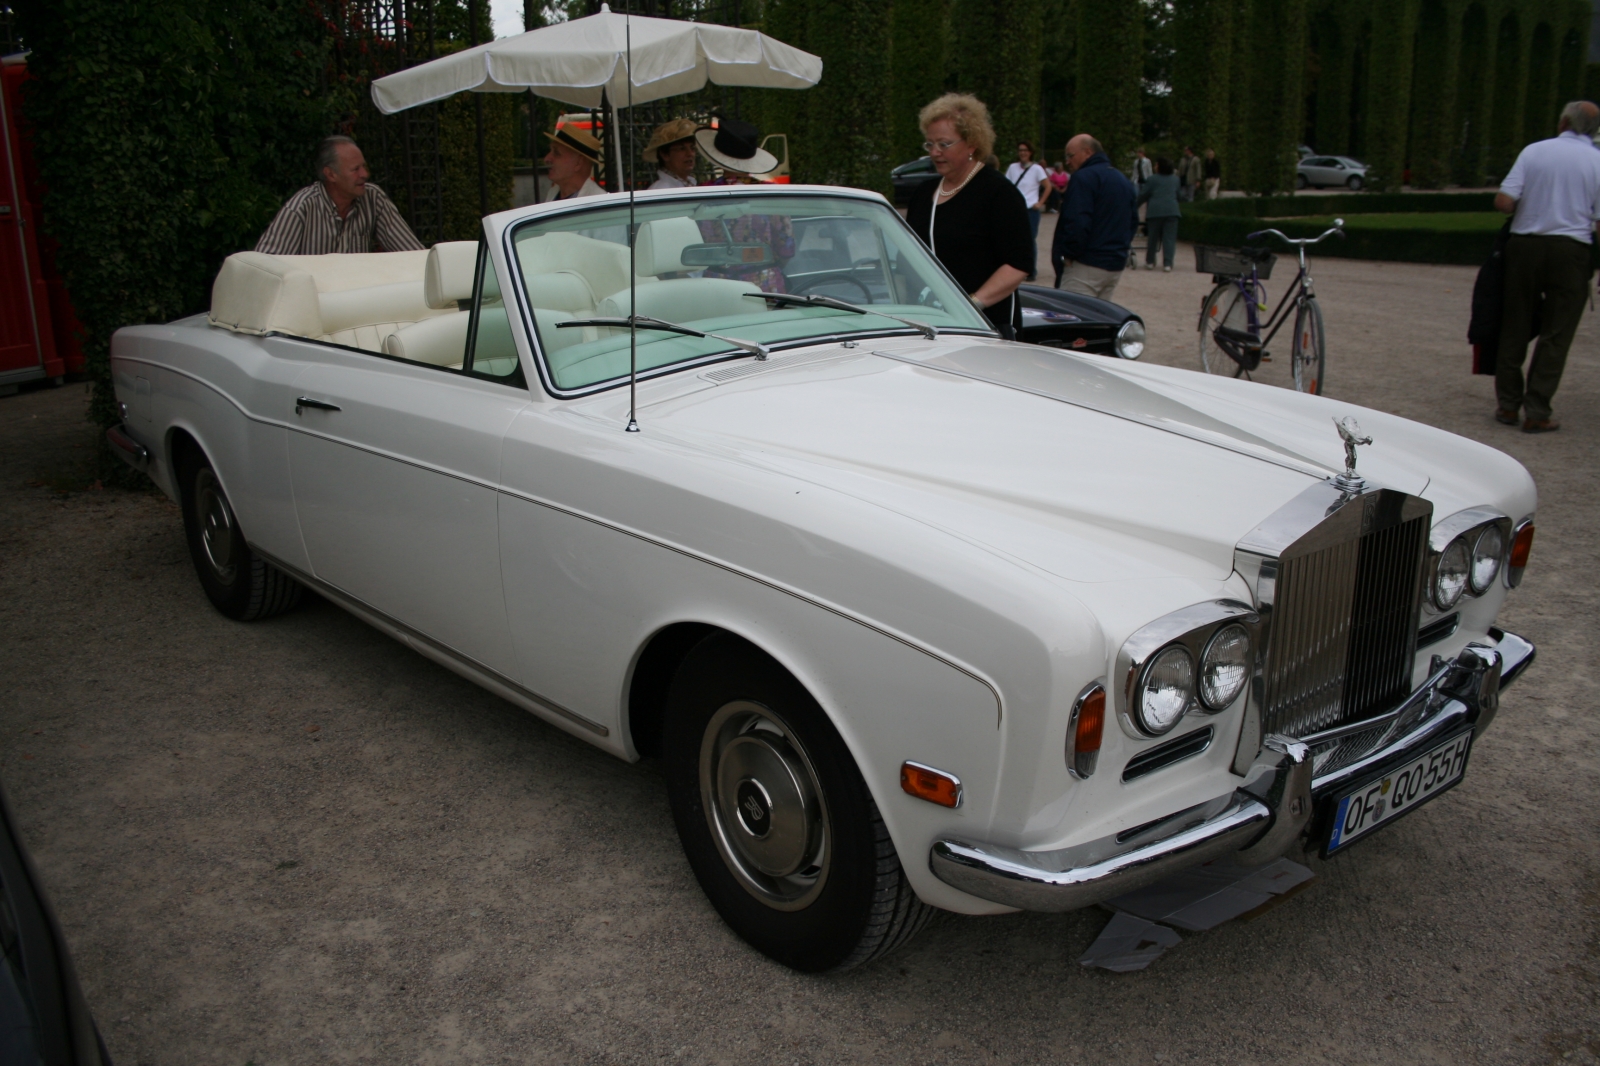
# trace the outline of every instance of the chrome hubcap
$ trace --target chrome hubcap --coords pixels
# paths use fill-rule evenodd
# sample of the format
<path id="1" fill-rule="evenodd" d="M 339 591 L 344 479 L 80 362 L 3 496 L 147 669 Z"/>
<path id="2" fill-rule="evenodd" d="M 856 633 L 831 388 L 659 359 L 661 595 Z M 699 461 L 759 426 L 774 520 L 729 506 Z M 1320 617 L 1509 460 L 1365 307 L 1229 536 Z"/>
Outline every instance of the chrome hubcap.
<path id="1" fill-rule="evenodd" d="M 200 523 L 200 533 L 203 550 L 214 575 L 225 585 L 232 582 L 237 571 L 233 557 L 234 541 L 234 520 L 231 510 L 213 472 L 207 469 L 200 472 L 196 481 L 195 505 Z"/>
<path id="2" fill-rule="evenodd" d="M 699 774 L 703 805 L 711 832 L 725 863 L 746 890 L 767 905 L 780 910 L 797 910 L 809 904 L 823 887 L 830 862 L 829 827 L 815 771 L 791 729 L 769 709 L 749 701 L 734 701 L 719 709 L 708 723 L 701 746 Z"/>

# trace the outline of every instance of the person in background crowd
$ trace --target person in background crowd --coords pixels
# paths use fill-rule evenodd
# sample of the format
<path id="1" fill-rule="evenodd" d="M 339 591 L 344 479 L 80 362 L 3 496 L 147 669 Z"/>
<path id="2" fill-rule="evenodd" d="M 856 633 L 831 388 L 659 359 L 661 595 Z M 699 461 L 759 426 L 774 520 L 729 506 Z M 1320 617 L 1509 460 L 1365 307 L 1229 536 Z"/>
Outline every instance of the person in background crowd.
<path id="1" fill-rule="evenodd" d="M 1113 167 L 1098 140 L 1087 134 L 1077 134 L 1066 144 L 1067 165 L 1073 173 L 1056 227 L 1051 258 L 1057 272 L 1057 288 L 1109 300 L 1128 261 L 1134 233 L 1138 226 L 1137 191 L 1127 177 Z"/>
<path id="2" fill-rule="evenodd" d="M 1141 146 L 1135 150 L 1131 177 L 1136 185 L 1142 185 L 1153 173 L 1152 163 Z"/>
<path id="3" fill-rule="evenodd" d="M 1179 204 L 1179 179 L 1171 162 L 1165 158 L 1157 158 L 1154 162 L 1155 173 L 1143 183 L 1138 193 L 1137 203 L 1147 204 L 1145 217 L 1147 237 L 1145 266 L 1147 270 L 1154 269 L 1156 252 L 1158 245 L 1163 249 L 1163 272 L 1171 272 L 1175 257 L 1178 225 L 1181 212 Z"/>
<path id="4" fill-rule="evenodd" d="M 907 222 L 1005 338 L 1013 338 L 1021 322 L 1020 304 L 1014 292 L 1034 268 L 1034 245 L 1023 194 L 997 171 L 984 164 L 991 154 L 995 136 L 986 105 L 971 95 L 949 93 L 927 104 L 919 114 L 919 124 L 927 140 L 923 145 L 938 175 L 913 191 L 908 207 Z"/>
<path id="5" fill-rule="evenodd" d="M 604 191 L 593 179 L 594 168 L 603 157 L 603 146 L 591 131 L 576 126 L 558 123 L 554 132 L 544 134 L 552 141 L 545 158 L 548 178 L 558 191 L 553 200 L 559 200 L 604 195 Z"/>
<path id="6" fill-rule="evenodd" d="M 1207 148 L 1205 154 L 1205 158 L 1202 164 L 1202 171 L 1205 193 L 1204 200 L 1215 200 L 1220 194 L 1220 187 L 1221 169 L 1220 164 L 1213 149 Z"/>
<path id="7" fill-rule="evenodd" d="M 319 180 L 292 195 L 260 237 L 254 250 L 265 254 L 294 255 L 420 250 L 422 245 L 382 189 L 369 181 L 370 174 L 358 145 L 348 136 L 329 136 L 319 143 L 314 164 Z"/>
<path id="8" fill-rule="evenodd" d="M 1191 202 L 1198 198 L 1199 191 L 1204 180 L 1204 169 L 1203 162 L 1190 147 L 1186 146 L 1182 148 L 1182 156 L 1178 164 L 1178 175 L 1180 183 L 1179 200 L 1183 202 Z"/>
<path id="9" fill-rule="evenodd" d="M 642 153 L 645 163 L 658 166 L 658 177 L 648 188 L 653 190 L 692 187 L 697 185 L 694 173 L 698 152 L 695 136 L 698 126 L 692 119 L 677 118 L 656 127 Z"/>
<path id="10" fill-rule="evenodd" d="M 1048 177 L 1051 187 L 1046 206 L 1046 212 L 1059 212 L 1060 208 L 1070 177 L 1065 168 L 1065 164 L 1059 161 L 1052 164 L 1051 171 Z"/>
<path id="11" fill-rule="evenodd" d="M 1020 192 L 1028 209 L 1030 229 L 1033 236 L 1035 249 L 1033 263 L 1037 261 L 1037 233 L 1040 225 L 1042 201 L 1048 184 L 1048 178 L 1044 168 L 1034 161 L 1034 151 L 1031 144 L 1024 141 L 1017 145 L 1017 160 L 1006 169 L 1005 176 Z M 1027 280 L 1032 281 L 1036 276 L 1034 271 L 1030 270 Z"/>
<path id="12" fill-rule="evenodd" d="M 745 281 L 756 285 L 764 292 L 786 293 L 787 284 L 784 266 L 795 254 L 796 246 L 791 218 L 787 215 L 746 214 L 732 220 L 718 219 L 699 220 L 698 226 L 704 239 L 710 243 L 760 242 L 772 249 L 774 263 L 753 268 L 723 267 L 706 268 L 703 276 Z M 770 172 L 780 164 L 777 158 L 759 147 L 762 135 L 753 124 L 719 116 L 717 128 L 701 127 L 693 133 L 699 150 L 724 173 L 708 185 L 753 184 L 753 176 Z"/>
<path id="13" fill-rule="evenodd" d="M 1524 147 L 1495 197 L 1495 208 L 1512 216 L 1511 233 L 1506 245 L 1503 313 L 1496 371 L 1497 421 L 1511 426 L 1520 422 L 1525 433 L 1540 433 L 1560 429 L 1550 409 L 1588 293 L 1596 226 L 1600 219 L 1600 152 L 1594 148 L 1593 136 L 1600 127 L 1600 107 L 1589 101 L 1574 101 L 1562 110 L 1556 136 Z M 1539 333 L 1524 383 L 1523 364 L 1534 315 L 1539 318 Z"/>

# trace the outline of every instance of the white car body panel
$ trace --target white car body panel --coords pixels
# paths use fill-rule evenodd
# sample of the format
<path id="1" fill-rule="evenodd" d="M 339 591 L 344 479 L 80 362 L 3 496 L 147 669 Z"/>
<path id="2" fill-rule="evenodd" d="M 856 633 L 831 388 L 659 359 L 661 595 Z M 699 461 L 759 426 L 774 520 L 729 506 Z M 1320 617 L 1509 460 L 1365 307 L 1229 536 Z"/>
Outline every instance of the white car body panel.
<path id="1" fill-rule="evenodd" d="M 1360 458 L 1367 479 L 1432 501 L 1437 519 L 1469 507 L 1495 507 L 1516 522 L 1535 511 L 1533 480 L 1509 456 L 1457 436 L 1343 402 L 1179 370 L 966 336 L 885 338 L 787 351 L 761 368 L 742 357 L 639 382 L 639 433 L 626 433 L 627 388 L 560 400 L 540 386 L 531 332 L 515 313 L 511 325 L 530 383 L 525 389 L 296 338 L 239 336 L 196 319 L 118 331 L 112 365 L 130 431 L 156 456 L 151 475 L 170 496 L 172 434 L 189 433 L 212 461 L 252 546 L 293 572 L 327 583 L 384 629 L 563 728 L 624 758 L 637 758 L 628 723 L 629 686 L 640 652 L 663 627 L 686 622 L 720 626 L 756 644 L 792 672 L 831 717 L 871 788 L 915 890 L 927 903 L 972 914 L 1007 910 L 935 879 L 924 857 L 940 835 L 966 835 L 1021 849 L 1053 849 L 1095 839 L 1231 790 L 1245 702 L 1192 723 L 1213 725 L 1218 738 L 1204 755 L 1125 785 L 1116 771 L 1148 742 L 1107 723 L 1098 775 L 1084 782 L 1069 777 L 1062 749 L 1072 702 L 1089 681 L 1109 681 L 1117 650 L 1134 630 L 1180 607 L 1220 598 L 1251 601 L 1251 590 L 1234 569 L 1234 545 L 1269 514 L 1344 464 L 1332 419 L 1354 413 L 1376 441 Z M 898 785 L 903 760 L 940 767 L 963 779 L 966 803 L 952 811 L 905 795 Z M 1506 593 L 1500 586 L 1461 604 L 1461 630 L 1417 654 L 1418 668 L 1486 633 Z M 546 204 L 485 219 L 490 255 L 508 292 L 516 276 L 502 238 L 512 223 L 567 207 Z M 341 411 L 293 410 L 300 395 L 339 405 Z M 951 371 L 981 365 L 1009 386 Z"/>

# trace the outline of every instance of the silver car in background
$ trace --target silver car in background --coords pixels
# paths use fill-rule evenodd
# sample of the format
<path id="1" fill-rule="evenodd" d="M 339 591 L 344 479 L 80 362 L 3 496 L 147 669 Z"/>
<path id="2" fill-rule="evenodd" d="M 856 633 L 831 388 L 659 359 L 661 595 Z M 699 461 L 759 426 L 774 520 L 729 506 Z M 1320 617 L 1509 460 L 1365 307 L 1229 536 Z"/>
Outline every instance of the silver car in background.
<path id="1" fill-rule="evenodd" d="M 1346 156 L 1313 155 L 1301 159 L 1297 167 L 1296 188 L 1344 186 L 1354 191 L 1362 189 L 1367 182 L 1368 165 Z"/>

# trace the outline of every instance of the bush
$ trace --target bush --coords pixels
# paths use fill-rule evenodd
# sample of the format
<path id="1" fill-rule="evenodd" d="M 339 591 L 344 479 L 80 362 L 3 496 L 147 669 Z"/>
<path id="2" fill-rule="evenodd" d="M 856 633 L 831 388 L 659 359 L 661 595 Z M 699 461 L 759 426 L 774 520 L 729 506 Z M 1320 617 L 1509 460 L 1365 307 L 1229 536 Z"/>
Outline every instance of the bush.
<path id="1" fill-rule="evenodd" d="M 118 422 L 109 370 L 109 335 L 124 324 L 167 321 L 208 307 L 210 282 L 225 255 L 253 243 L 288 194 L 308 182 L 312 148 L 350 101 L 324 84 L 329 40 L 302 0 L 258 0 L 250 4 L 197 4 L 180 0 L 151 0 L 131 6 L 119 0 L 31 0 L 18 12 L 18 31 L 32 50 L 26 107 L 46 194 L 44 214 L 47 232 L 58 244 L 57 260 L 87 334 L 83 342 L 93 389 L 90 418 L 103 426 Z"/>
<path id="2" fill-rule="evenodd" d="M 1478 265 L 1486 260 L 1506 217 L 1496 212 L 1456 212 L 1379 213 L 1367 215 L 1345 215 L 1346 238 L 1330 238 L 1309 252 L 1314 257 L 1333 257 L 1443 264 Z M 1185 215 L 1179 226 L 1182 240 L 1236 247 L 1250 242 L 1272 248 L 1284 255 L 1288 250 L 1271 237 L 1248 242 L 1249 233 L 1271 226 L 1294 238 L 1317 236 L 1332 225 L 1334 215 L 1305 216 L 1267 221 L 1255 217 L 1195 211 Z"/>
<path id="3" fill-rule="evenodd" d="M 1477 212 L 1493 210 L 1494 192 L 1478 193 L 1426 193 L 1416 194 L 1384 193 L 1293 196 L 1233 197 L 1193 203 L 1185 206 L 1185 215 L 1198 214 L 1235 217 L 1278 218 L 1314 215 L 1445 212 Z"/>

